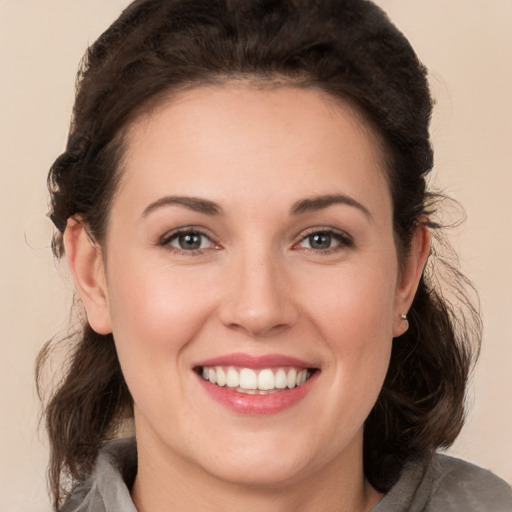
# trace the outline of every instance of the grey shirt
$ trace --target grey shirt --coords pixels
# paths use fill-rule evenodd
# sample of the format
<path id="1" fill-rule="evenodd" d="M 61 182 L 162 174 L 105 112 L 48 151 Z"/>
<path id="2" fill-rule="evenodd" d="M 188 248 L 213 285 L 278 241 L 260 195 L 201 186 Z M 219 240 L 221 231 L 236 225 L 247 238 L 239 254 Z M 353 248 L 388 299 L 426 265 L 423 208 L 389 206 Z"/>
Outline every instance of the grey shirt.
<path id="1" fill-rule="evenodd" d="M 370 512 L 512 512 L 512 491 L 509 485 L 490 472 L 458 459 L 437 454 L 430 463 L 415 461 L 407 463 L 398 482 Z M 129 490 L 136 473 L 137 456 L 135 442 L 131 439 L 124 439 L 110 443 L 102 449 L 98 457 L 95 472 L 83 485 L 76 489 L 63 507 L 62 512 L 137 512 L 131 499 Z"/>

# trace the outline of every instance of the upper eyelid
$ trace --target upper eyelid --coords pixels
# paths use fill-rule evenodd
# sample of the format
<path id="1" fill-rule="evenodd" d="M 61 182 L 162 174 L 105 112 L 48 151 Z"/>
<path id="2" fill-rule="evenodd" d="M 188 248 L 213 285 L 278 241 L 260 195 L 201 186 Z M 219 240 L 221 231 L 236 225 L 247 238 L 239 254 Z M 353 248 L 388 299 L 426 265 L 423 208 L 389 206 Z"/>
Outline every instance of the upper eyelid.
<path id="1" fill-rule="evenodd" d="M 167 232 L 159 238 L 160 242 L 170 241 L 175 236 L 185 233 L 196 233 L 206 237 L 213 242 L 216 243 L 214 236 L 206 229 L 202 227 L 196 226 L 186 226 L 182 227 L 176 228 Z"/>
<path id="2" fill-rule="evenodd" d="M 355 245 L 352 237 L 342 230 L 332 229 L 334 228 L 318 229 L 313 228 L 308 232 L 302 234 L 298 240 L 294 242 L 291 248 L 294 252 L 298 250 L 313 254 L 324 255 L 324 256 L 346 250 L 353 249 Z M 305 247 L 300 246 L 307 240 L 307 238 L 317 233 L 328 234 L 338 242 L 332 247 L 320 249 L 321 248 Z"/>
<path id="3" fill-rule="evenodd" d="M 158 239 L 158 246 L 178 256 L 198 256 L 206 254 L 207 252 L 221 248 L 219 243 L 203 229 L 185 227 L 181 227 L 167 232 L 167 233 Z M 207 239 L 208 242 L 207 247 L 202 247 L 191 249 L 186 249 L 173 245 L 179 236 L 185 234 L 196 234 Z"/>
<path id="4" fill-rule="evenodd" d="M 353 237 L 348 233 L 341 229 L 328 226 L 315 226 L 304 230 L 303 230 L 294 237 L 292 245 L 294 247 L 308 237 L 316 233 L 326 233 L 345 239 L 352 244 L 354 243 Z M 214 244 L 221 245 L 220 243 L 209 229 L 201 226 L 189 225 L 191 226 L 184 226 L 173 229 L 167 232 L 158 239 L 161 244 L 166 244 L 176 236 L 185 233 L 196 233 L 206 237 Z"/>
<path id="5" fill-rule="evenodd" d="M 325 226 L 320 226 L 316 227 L 309 228 L 300 232 L 295 238 L 296 242 L 293 243 L 295 244 L 314 234 L 319 233 L 326 233 L 336 235 L 347 239 L 353 242 L 353 238 L 350 234 L 345 231 L 341 229 Z"/>

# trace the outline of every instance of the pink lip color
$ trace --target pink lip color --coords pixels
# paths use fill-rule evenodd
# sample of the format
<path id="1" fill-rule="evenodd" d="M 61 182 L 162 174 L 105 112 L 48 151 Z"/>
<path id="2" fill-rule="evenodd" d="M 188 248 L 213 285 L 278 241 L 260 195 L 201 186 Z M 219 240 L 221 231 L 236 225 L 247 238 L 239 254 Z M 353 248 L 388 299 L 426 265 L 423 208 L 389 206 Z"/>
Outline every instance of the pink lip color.
<path id="1" fill-rule="evenodd" d="M 207 393 L 211 397 L 222 405 L 235 412 L 250 415 L 269 415 L 278 413 L 302 400 L 314 384 L 319 373 L 314 373 L 305 383 L 300 386 L 294 388 L 265 395 L 254 395 L 238 392 L 232 388 L 222 387 L 212 384 L 198 375 L 200 382 Z"/>
<path id="2" fill-rule="evenodd" d="M 272 354 L 257 356 L 241 353 L 234 353 L 198 362 L 195 366 L 226 366 L 243 367 L 256 369 L 286 366 L 301 368 L 311 368 L 315 366 L 304 361 L 296 358 L 278 354 Z"/>
<path id="3" fill-rule="evenodd" d="M 199 375 L 196 375 L 207 394 L 225 407 L 235 412 L 248 415 L 271 415 L 282 411 L 302 400 L 310 390 L 317 380 L 319 372 L 315 372 L 303 385 L 294 388 L 263 395 L 241 393 L 232 388 L 218 386 L 205 380 Z M 312 368 L 313 366 L 304 361 L 291 357 L 279 355 L 254 356 L 238 353 L 205 360 L 195 366 L 224 366 L 243 367 L 256 369 L 289 366 L 299 368 Z"/>

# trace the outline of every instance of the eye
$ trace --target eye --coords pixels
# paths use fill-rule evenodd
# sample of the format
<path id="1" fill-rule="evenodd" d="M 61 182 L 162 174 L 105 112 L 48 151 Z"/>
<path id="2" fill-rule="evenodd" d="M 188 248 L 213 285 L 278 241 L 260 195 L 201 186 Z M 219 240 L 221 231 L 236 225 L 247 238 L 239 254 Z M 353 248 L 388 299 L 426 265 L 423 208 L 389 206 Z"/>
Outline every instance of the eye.
<path id="1" fill-rule="evenodd" d="M 162 239 L 161 244 L 162 245 L 181 252 L 196 252 L 204 250 L 202 249 L 216 248 L 216 244 L 212 241 L 210 237 L 200 231 L 187 229 L 188 230 L 181 230 L 167 235 Z"/>
<path id="2" fill-rule="evenodd" d="M 301 239 L 297 246 L 304 249 L 329 253 L 336 250 L 339 250 L 345 247 L 350 247 L 354 244 L 347 234 L 329 229 L 324 230 L 319 230 L 311 232 Z"/>

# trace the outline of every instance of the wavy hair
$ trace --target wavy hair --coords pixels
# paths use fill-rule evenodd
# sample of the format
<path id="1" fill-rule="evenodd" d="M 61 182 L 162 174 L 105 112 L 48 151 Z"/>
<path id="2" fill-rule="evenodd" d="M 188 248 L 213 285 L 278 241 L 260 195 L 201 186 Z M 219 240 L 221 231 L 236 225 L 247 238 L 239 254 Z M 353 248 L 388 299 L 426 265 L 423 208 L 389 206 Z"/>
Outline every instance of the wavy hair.
<path id="1" fill-rule="evenodd" d="M 399 259 L 407 255 L 413 230 L 424 217 L 431 231 L 442 240 L 439 222 L 434 221 L 438 202 L 427 188 L 426 179 L 434 164 L 429 135 L 429 125 L 432 107 L 426 72 L 409 43 L 378 7 L 368 0 L 135 0 L 85 54 L 77 79 L 76 97 L 66 150 L 54 163 L 47 178 L 51 199 L 50 216 L 57 228 L 53 246 L 56 257 L 63 256 L 62 235 L 69 217 L 79 215 L 93 238 L 101 243 L 108 228 L 110 203 L 117 187 L 124 150 L 124 136 L 131 122 L 179 90 L 238 79 L 316 89 L 357 106 L 381 136 L 393 206 L 393 225 Z M 468 281 L 449 263 L 445 265 L 432 251 L 409 313 L 410 329 L 394 342 L 388 374 L 378 399 L 364 426 L 364 466 L 367 479 L 378 491 L 387 492 L 398 477 L 405 461 L 416 455 L 430 456 L 437 448 L 450 446 L 458 434 L 464 421 L 465 389 L 480 340 L 480 321 Z M 124 421 L 133 415 L 133 403 L 118 362 L 113 337 L 95 333 L 84 318 L 81 330 L 75 335 L 63 378 L 54 388 L 45 409 L 51 452 L 49 479 L 56 511 L 71 488 L 90 474 L 100 446 L 118 435 Z M 56 342 L 45 345 L 37 361 L 37 378 L 41 392 L 43 373 Z M 451 295 L 440 286 L 440 276 L 451 288 Z"/>

